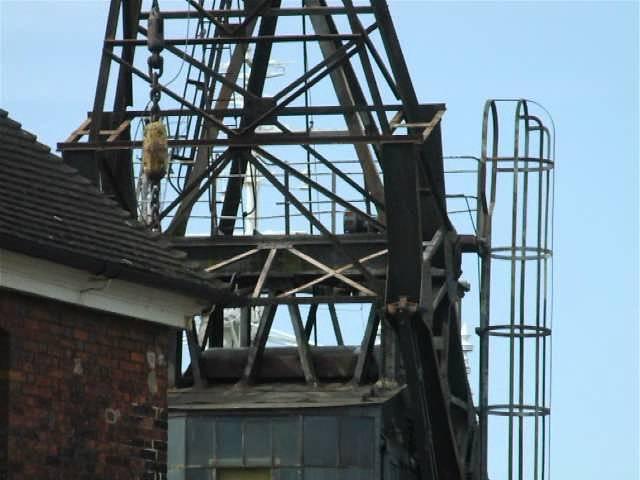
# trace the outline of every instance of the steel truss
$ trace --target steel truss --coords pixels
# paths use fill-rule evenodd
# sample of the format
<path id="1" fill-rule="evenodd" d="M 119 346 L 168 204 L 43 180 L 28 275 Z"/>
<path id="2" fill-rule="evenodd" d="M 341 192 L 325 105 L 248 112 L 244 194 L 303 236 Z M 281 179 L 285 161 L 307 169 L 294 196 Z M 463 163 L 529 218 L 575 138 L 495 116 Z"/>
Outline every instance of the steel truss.
<path id="1" fill-rule="evenodd" d="M 175 191 L 159 211 L 165 237 L 213 276 L 228 283 L 237 300 L 207 311 L 204 333 L 186 329 L 191 363 L 186 376 L 179 375 L 182 333 L 172 343 L 172 366 L 178 385 L 188 379 L 201 388 L 216 380 L 205 357 L 221 354 L 224 308 L 241 308 L 242 371 L 235 380 L 242 387 L 258 381 L 270 331 L 278 308 L 288 310 L 304 381 L 313 386 L 324 382 L 317 351 L 309 342 L 320 304 L 328 306 L 338 348 L 343 342 L 336 304 L 353 302 L 371 305 L 355 366 L 341 381 L 356 386 L 378 380 L 378 385 L 408 385 L 413 419 L 411 450 L 420 479 L 477 478 L 478 466 L 475 411 L 469 390 L 459 334 L 461 286 L 459 281 L 461 252 L 477 249 L 476 238 L 458 235 L 446 214 L 441 132 L 444 104 L 419 104 L 385 0 L 376 0 L 356 6 L 349 0 L 328 6 L 325 0 L 304 0 L 299 7 L 283 6 L 281 0 L 209 1 L 185 0 L 186 10 L 161 12 L 166 23 L 192 21 L 198 25 L 188 36 L 165 38 L 163 55 L 187 66 L 180 80 L 181 91 L 169 82 L 160 85 L 162 115 L 168 125 L 171 167 L 162 189 Z M 142 144 L 133 127 L 150 116 L 138 98 L 152 83 L 145 66 L 148 11 L 140 0 L 111 0 L 94 105 L 87 119 L 59 147 L 65 157 L 135 216 L 140 206 L 136 191 L 135 156 Z M 250 212 L 244 210 L 242 190 L 249 179 L 254 187 L 260 178 L 282 202 L 278 235 L 241 231 Z M 305 69 L 292 80 L 275 85 L 268 82 L 273 51 L 283 44 L 300 46 Z M 206 238 L 189 235 L 189 226 L 205 208 L 208 225 Z M 357 232 L 338 227 L 335 220 L 339 208 L 355 218 Z M 334 96 L 322 105 L 311 105 L 311 93 L 329 85 Z M 370 373 L 378 330 L 382 329 L 381 362 L 373 378 Z M 263 306 L 257 331 L 251 332 L 249 307 Z M 302 32 L 283 31 L 278 26 L 293 19 L 300 22 Z M 342 145 L 352 146 L 355 159 L 340 160 Z M 310 304 L 308 319 L 302 319 L 299 304 Z M 317 129 L 314 122 L 341 126 L 330 130 Z M 113 108 L 107 109 L 107 91 L 113 92 Z M 304 199 L 294 187 L 294 181 L 303 188 Z M 330 215 L 321 210 L 323 203 L 331 206 Z M 305 235 L 296 233 L 302 224 Z"/>

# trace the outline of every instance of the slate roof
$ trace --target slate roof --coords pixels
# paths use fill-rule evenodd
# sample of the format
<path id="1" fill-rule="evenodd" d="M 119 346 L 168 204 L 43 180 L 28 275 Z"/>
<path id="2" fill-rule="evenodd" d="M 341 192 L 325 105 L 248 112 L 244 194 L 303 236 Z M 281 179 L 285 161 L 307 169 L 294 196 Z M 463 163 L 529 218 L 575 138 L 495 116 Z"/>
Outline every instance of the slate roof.
<path id="1" fill-rule="evenodd" d="M 150 232 L 123 210 L 59 157 L 50 153 L 50 149 L 37 141 L 36 136 L 22 129 L 20 124 L 9 118 L 8 113 L 0 108 L 0 248 L 48 260 L 108 277 L 122 279 L 149 286 L 178 291 L 197 297 L 220 301 L 229 295 L 228 291 L 186 265 L 184 253 L 170 249 L 161 236 Z"/>

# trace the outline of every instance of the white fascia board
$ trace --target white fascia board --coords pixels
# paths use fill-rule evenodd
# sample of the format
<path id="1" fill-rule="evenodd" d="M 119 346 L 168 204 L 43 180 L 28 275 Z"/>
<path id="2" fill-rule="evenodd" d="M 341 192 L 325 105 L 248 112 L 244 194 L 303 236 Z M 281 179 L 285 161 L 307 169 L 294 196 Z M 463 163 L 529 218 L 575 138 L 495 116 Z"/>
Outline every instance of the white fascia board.
<path id="1" fill-rule="evenodd" d="M 198 315 L 208 306 L 206 302 L 175 292 L 121 280 L 94 276 L 88 272 L 6 250 L 0 248 L 0 287 L 48 298 L 84 307 L 179 328 L 185 328 L 193 315 Z"/>

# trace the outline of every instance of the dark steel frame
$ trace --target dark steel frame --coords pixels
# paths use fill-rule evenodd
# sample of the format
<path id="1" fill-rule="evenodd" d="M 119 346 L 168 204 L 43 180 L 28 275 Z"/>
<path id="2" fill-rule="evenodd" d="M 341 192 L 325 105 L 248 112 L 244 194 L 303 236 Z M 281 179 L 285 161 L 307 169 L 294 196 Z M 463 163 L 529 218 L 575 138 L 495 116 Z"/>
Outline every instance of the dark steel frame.
<path id="1" fill-rule="evenodd" d="M 459 334 L 461 286 L 459 282 L 461 253 L 477 247 L 475 239 L 456 234 L 446 211 L 440 124 L 445 106 L 419 104 L 385 0 L 372 0 L 367 6 L 354 6 L 351 0 L 329 7 L 324 0 L 306 0 L 302 8 L 282 8 L 280 0 L 245 0 L 245 9 L 234 9 L 230 0 L 214 0 L 208 9 L 203 1 L 186 0 L 191 10 L 163 12 L 165 19 L 197 18 L 200 37 L 166 39 L 164 54 L 174 54 L 188 65 L 187 84 L 181 94 L 163 84 L 161 94 L 182 106 L 162 112 L 180 124 L 168 139 L 172 155 L 181 157 L 188 168 L 176 199 L 160 213 L 161 218 L 172 216 L 163 234 L 233 289 L 237 299 L 211 309 L 202 335 L 194 325 L 186 331 L 191 362 L 186 376 L 179 375 L 183 335 L 177 334 L 171 348 L 173 380 L 179 384 L 189 377 L 198 389 L 208 384 L 200 369 L 200 357 L 205 348 L 220 348 L 224 307 L 242 308 L 242 342 L 249 350 L 240 387 L 259 381 L 259 367 L 278 306 L 287 305 L 305 381 L 312 387 L 319 382 L 308 347 L 319 304 L 328 304 L 337 343 L 343 343 L 336 304 L 344 302 L 369 303 L 371 309 L 351 383 L 363 384 L 378 330 L 382 328 L 382 384 L 408 384 L 413 425 L 412 453 L 419 479 L 449 479 L 478 478 L 476 416 L 467 380 Z M 137 214 L 131 153 L 142 145 L 131 136 L 131 123 L 148 116 L 146 109 L 132 109 L 134 77 L 150 84 L 149 75 L 134 65 L 134 53 L 146 44 L 143 22 L 148 16 L 138 0 L 111 0 L 94 105 L 88 119 L 58 146 L 64 157 L 109 193 L 130 213 Z M 286 234 L 279 238 L 235 236 L 243 183 L 249 167 L 256 170 L 284 197 Z M 263 98 L 272 46 L 279 42 L 319 42 L 323 60 L 306 71 L 270 98 Z M 292 176 L 369 224 L 369 233 L 338 234 L 318 219 L 311 203 L 296 198 L 288 184 Z M 361 195 L 361 204 L 344 199 L 298 171 L 265 147 L 273 145 L 297 145 Z M 230 167 L 220 218 L 213 221 L 208 243 L 184 235 L 195 201 L 215 188 L 215 179 Z M 314 146 L 322 144 L 353 144 L 363 179 L 361 185 Z M 325 78 L 331 79 L 338 105 L 311 106 L 307 100 L 309 89 Z M 280 16 L 308 17 L 315 34 L 283 35 L 276 30 Z M 343 116 L 347 130 L 317 133 L 309 129 L 309 115 L 337 115 Z M 291 207 L 310 222 L 310 238 L 289 235 Z M 119 67 L 112 111 L 105 110 L 111 65 Z M 255 47 L 246 85 L 237 82 L 249 43 Z M 252 342 L 248 308 L 257 305 L 265 306 Z M 306 132 L 291 132 L 277 117 L 305 118 Z M 221 73 L 221 55 L 231 45 L 228 71 Z M 336 15 L 347 17 L 350 32 L 339 32 Z M 377 77 L 396 98 L 385 104 Z M 311 303 L 309 317 L 303 323 L 298 304 Z M 257 127 L 265 125 L 276 127 L 280 133 L 256 133 Z M 245 98 L 243 108 L 231 104 L 232 92 Z M 378 31 L 384 49 L 379 51 L 370 35 Z M 196 59 L 195 47 L 206 48 L 208 53 Z M 290 106 L 295 99 L 304 97 L 305 107 Z M 356 61 L 364 75 L 364 82 L 356 73 Z M 224 122 L 232 117 L 239 121 L 234 127 Z M 118 38 L 119 15 L 124 25 Z M 177 136 L 183 127 L 187 138 Z M 373 23 L 365 22 L 364 16 L 373 17 Z"/>

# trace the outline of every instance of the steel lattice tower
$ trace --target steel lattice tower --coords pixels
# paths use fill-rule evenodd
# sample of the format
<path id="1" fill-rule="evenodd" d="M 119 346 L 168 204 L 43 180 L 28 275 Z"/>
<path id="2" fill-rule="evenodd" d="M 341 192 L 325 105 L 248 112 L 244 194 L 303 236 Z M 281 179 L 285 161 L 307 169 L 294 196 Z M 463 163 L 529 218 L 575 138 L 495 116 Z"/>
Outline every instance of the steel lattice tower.
<path id="1" fill-rule="evenodd" d="M 172 346 L 177 387 L 191 384 L 202 392 L 224 382 L 245 389 L 274 380 L 264 376 L 268 337 L 278 309 L 287 310 L 296 341 L 293 361 L 303 374 L 295 381 L 319 392 L 330 385 L 355 392 L 403 390 L 410 413 L 410 426 L 398 427 L 391 436 L 409 453 L 411 471 L 420 479 L 457 479 L 486 477 L 485 453 L 467 378 L 460 339 L 461 253 L 481 251 L 482 238 L 456 233 L 446 210 L 441 128 L 445 105 L 419 103 L 386 1 L 351 2 L 256 0 L 186 0 L 180 10 L 159 9 L 165 26 L 162 41 L 165 70 L 158 83 L 160 113 L 167 129 L 170 158 L 167 176 L 161 182 L 160 216 L 162 235 L 214 278 L 228 286 L 229 297 L 215 300 L 199 335 L 195 327 L 187 329 L 191 364 L 184 376 L 180 374 L 181 332 Z M 94 104 L 86 120 L 59 147 L 66 161 L 77 167 L 135 217 L 144 219 L 148 200 L 139 180 L 140 128 L 150 117 L 149 91 L 155 79 L 147 64 L 150 6 L 139 0 L 111 0 Z M 371 310 L 357 350 L 344 350 L 339 304 L 365 304 Z M 321 306 L 328 310 L 337 346 L 324 350 L 309 343 Z M 224 310 L 240 308 L 239 349 L 223 348 Z M 251 329 L 251 310 L 260 312 L 257 328 Z M 223 365 L 242 364 L 236 374 L 228 373 Z M 274 73 L 285 61 L 287 76 Z M 300 305 L 310 306 L 305 320 Z"/>

